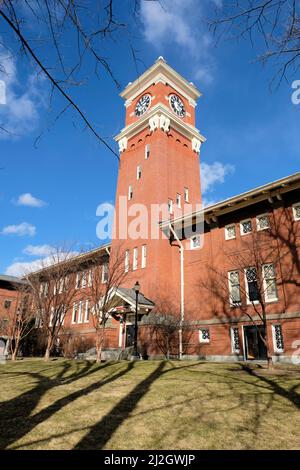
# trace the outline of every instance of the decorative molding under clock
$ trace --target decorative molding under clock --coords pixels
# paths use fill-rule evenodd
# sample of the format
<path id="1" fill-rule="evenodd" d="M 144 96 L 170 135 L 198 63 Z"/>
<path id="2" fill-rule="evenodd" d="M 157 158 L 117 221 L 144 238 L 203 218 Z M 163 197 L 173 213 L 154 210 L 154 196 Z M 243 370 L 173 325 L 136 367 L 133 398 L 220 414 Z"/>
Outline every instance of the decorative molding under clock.
<path id="1" fill-rule="evenodd" d="M 170 127 L 170 119 L 163 114 L 160 115 L 156 114 L 154 116 L 149 119 L 149 123 L 150 131 L 152 132 L 159 128 L 163 130 L 164 132 L 168 132 Z"/>
<path id="2" fill-rule="evenodd" d="M 120 153 L 126 150 L 127 148 L 128 141 L 127 137 L 122 137 L 124 138 L 120 139 L 118 143 L 119 143 L 119 151 Z"/>
<path id="3" fill-rule="evenodd" d="M 201 141 L 198 139 L 194 137 L 193 139 L 192 137 L 192 150 L 197 153 L 200 154 L 201 145 Z"/>

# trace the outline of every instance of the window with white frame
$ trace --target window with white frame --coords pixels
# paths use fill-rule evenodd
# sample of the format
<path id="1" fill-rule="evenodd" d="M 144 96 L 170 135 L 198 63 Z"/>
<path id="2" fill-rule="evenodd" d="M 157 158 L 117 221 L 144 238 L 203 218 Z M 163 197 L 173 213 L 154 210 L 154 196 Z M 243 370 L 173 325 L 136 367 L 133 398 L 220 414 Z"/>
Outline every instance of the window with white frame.
<path id="1" fill-rule="evenodd" d="M 102 265 L 102 283 L 106 283 L 108 280 L 108 263 L 106 263 Z"/>
<path id="2" fill-rule="evenodd" d="M 86 300 L 85 305 L 85 313 L 84 322 L 87 323 L 89 322 L 90 309 L 89 304 L 89 300 Z"/>
<path id="3" fill-rule="evenodd" d="M 188 203 L 189 201 L 189 190 L 186 186 L 184 189 L 184 202 Z"/>
<path id="4" fill-rule="evenodd" d="M 59 316 L 59 323 L 60 325 L 64 325 L 64 322 L 66 314 L 66 309 L 67 308 L 63 307 L 61 312 Z"/>
<path id="5" fill-rule="evenodd" d="M 247 219 L 240 222 L 240 231 L 241 235 L 246 235 L 252 232 L 252 223 L 251 219 Z"/>
<path id="6" fill-rule="evenodd" d="M 269 214 L 263 214 L 256 217 L 256 222 L 257 230 L 259 231 L 268 229 L 270 227 L 269 220 Z"/>
<path id="7" fill-rule="evenodd" d="M 150 144 L 147 144 L 145 147 L 145 159 L 149 159 L 150 155 Z"/>
<path id="8" fill-rule="evenodd" d="M 248 303 L 251 302 L 255 302 L 259 301 L 260 296 L 257 277 L 257 271 L 255 267 L 250 267 L 245 270 L 246 283 L 247 297 Z"/>
<path id="9" fill-rule="evenodd" d="M 272 264 L 267 264 L 263 265 L 262 270 L 263 268 L 263 276 L 264 292 L 266 302 L 271 301 L 277 301 L 278 299 L 278 294 L 276 282 L 276 273 L 274 265 L 271 263 Z"/>
<path id="10" fill-rule="evenodd" d="M 81 276 L 79 272 L 76 274 L 76 277 L 75 288 L 78 289 L 80 288 L 81 280 Z"/>
<path id="11" fill-rule="evenodd" d="M 238 327 L 231 327 L 231 347 L 232 353 L 236 354 L 240 353 L 239 333 L 239 331 Z"/>
<path id="12" fill-rule="evenodd" d="M 63 292 L 64 288 L 64 278 L 60 278 L 58 282 L 58 291 L 60 295 Z"/>
<path id="13" fill-rule="evenodd" d="M 300 202 L 298 203 L 297 203 L 292 206 L 293 212 L 293 216 L 295 221 L 299 221 L 300 219 Z"/>
<path id="14" fill-rule="evenodd" d="M 226 240 L 235 239 L 236 237 L 236 231 L 235 224 L 225 225 L 225 238 Z"/>
<path id="15" fill-rule="evenodd" d="M 272 331 L 273 343 L 274 351 L 278 353 L 283 353 L 284 351 L 284 344 L 283 337 L 282 328 L 281 324 L 273 324 L 272 327 Z"/>
<path id="16" fill-rule="evenodd" d="M 128 200 L 131 200 L 133 197 L 133 189 L 131 185 L 129 185 L 128 192 Z"/>
<path id="17" fill-rule="evenodd" d="M 93 270 L 89 270 L 88 273 L 88 287 L 92 287 L 93 281 Z"/>
<path id="18" fill-rule="evenodd" d="M 148 246 L 144 245 L 142 247 L 142 262 L 141 267 L 144 268 L 146 267 L 147 261 L 147 247 Z"/>
<path id="19" fill-rule="evenodd" d="M 197 236 L 193 236 L 190 240 L 190 249 L 196 249 L 201 247 L 201 239 L 200 235 L 195 235 Z"/>
<path id="20" fill-rule="evenodd" d="M 85 272 L 82 273 L 81 282 L 81 286 L 82 288 L 86 288 L 87 284 L 87 273 Z"/>
<path id="21" fill-rule="evenodd" d="M 137 180 L 141 179 L 142 174 L 142 170 L 140 165 L 138 166 L 137 167 L 137 176 L 136 174 Z"/>
<path id="22" fill-rule="evenodd" d="M 137 270 L 138 264 L 138 248 L 134 248 L 133 251 L 133 270 Z"/>
<path id="23" fill-rule="evenodd" d="M 202 343 L 209 343 L 210 341 L 210 333 L 209 329 L 200 329 L 199 332 L 199 342 Z"/>
<path id="24" fill-rule="evenodd" d="M 81 301 L 79 302 L 78 315 L 78 323 L 82 323 L 83 321 L 83 302 Z"/>
<path id="25" fill-rule="evenodd" d="M 126 250 L 125 255 L 125 272 L 128 272 L 129 271 L 130 261 L 130 254 L 129 250 Z"/>
<path id="26" fill-rule="evenodd" d="M 231 305 L 236 305 L 240 304 L 241 300 L 240 284 L 240 280 L 239 271 L 235 270 L 237 271 L 230 271 L 228 274 L 229 285 L 230 301 Z"/>
<path id="27" fill-rule="evenodd" d="M 173 212 L 173 201 L 172 199 L 168 199 L 168 211 L 171 215 Z"/>
<path id="28" fill-rule="evenodd" d="M 51 309 L 49 323 L 49 327 L 52 327 L 53 326 L 54 314 L 54 309 L 52 306 Z"/>
<path id="29" fill-rule="evenodd" d="M 181 208 L 181 195 L 178 193 L 177 192 L 176 199 L 176 203 L 178 208 Z"/>
<path id="30" fill-rule="evenodd" d="M 72 318 L 72 322 L 73 324 L 77 322 L 78 308 L 78 307 L 77 303 L 74 303 L 73 306 Z"/>

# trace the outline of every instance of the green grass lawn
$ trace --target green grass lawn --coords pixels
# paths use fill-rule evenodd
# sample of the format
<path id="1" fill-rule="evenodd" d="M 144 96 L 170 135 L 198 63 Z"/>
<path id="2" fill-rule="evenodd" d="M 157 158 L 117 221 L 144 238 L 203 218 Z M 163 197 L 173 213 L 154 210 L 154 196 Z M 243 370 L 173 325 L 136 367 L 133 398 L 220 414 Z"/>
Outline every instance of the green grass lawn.
<path id="1" fill-rule="evenodd" d="M 98 364 L 82 361 L 52 360 L 48 364 L 38 358 L 0 365 L 0 449 L 230 449 L 300 449 L 300 368 L 296 366 L 277 366 L 273 374 L 258 366 L 241 364 L 228 364 L 197 362 L 165 362 L 151 361 L 108 363 Z"/>

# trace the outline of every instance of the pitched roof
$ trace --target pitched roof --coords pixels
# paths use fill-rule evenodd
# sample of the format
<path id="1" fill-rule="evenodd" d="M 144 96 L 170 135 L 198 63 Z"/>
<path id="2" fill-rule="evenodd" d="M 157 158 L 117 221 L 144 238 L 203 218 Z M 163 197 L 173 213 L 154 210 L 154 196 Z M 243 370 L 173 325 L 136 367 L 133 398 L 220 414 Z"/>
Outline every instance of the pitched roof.
<path id="1" fill-rule="evenodd" d="M 117 294 L 119 293 L 122 297 L 126 299 L 130 304 L 135 304 L 136 300 L 136 294 L 133 288 L 125 288 L 119 287 L 117 290 Z M 147 298 L 140 292 L 139 291 L 138 298 L 138 305 L 143 306 L 151 308 L 155 306 L 155 305 L 151 300 Z"/>
<path id="2" fill-rule="evenodd" d="M 16 284 L 26 284 L 26 281 L 23 280 L 17 277 L 13 276 L 6 275 L 2 274 L 0 274 L 0 281 L 9 282 L 7 283 Z"/>

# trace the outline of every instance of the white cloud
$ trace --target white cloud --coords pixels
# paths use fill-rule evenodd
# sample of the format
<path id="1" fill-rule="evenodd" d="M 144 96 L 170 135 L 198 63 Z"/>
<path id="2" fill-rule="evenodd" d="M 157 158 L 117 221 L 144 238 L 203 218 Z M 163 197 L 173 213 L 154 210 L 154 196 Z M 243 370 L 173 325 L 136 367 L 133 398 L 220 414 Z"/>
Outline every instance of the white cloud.
<path id="1" fill-rule="evenodd" d="M 28 255 L 35 256 L 47 256 L 55 252 L 55 248 L 49 245 L 45 245 L 47 244 L 43 245 L 29 245 L 24 248 L 23 253 Z"/>
<path id="2" fill-rule="evenodd" d="M 43 101 L 41 90 L 41 85 L 43 78 L 38 78 L 32 75 L 22 79 L 18 77 L 18 72 L 15 57 L 11 55 L 9 51 L 0 46 L 0 80 L 2 84 L 1 88 L 2 90 L 0 105 L 0 127 L 4 127 L 5 131 L 0 131 L 0 139 L 18 137 L 28 134 L 35 128 L 38 123 L 38 110 Z"/>
<path id="3" fill-rule="evenodd" d="M 57 253 L 55 250 L 55 253 L 51 256 L 44 257 L 37 259 L 33 261 L 25 262 L 27 261 L 16 261 L 11 264 L 7 268 L 5 272 L 6 275 L 17 276 L 23 276 L 31 272 L 37 271 L 53 264 L 60 260 L 65 260 L 70 258 L 79 254 L 78 252 L 74 251 L 69 252 L 65 253 L 61 252 Z"/>
<path id="4" fill-rule="evenodd" d="M 169 46 L 175 46 L 180 55 L 180 51 L 184 57 L 191 59 L 191 72 L 194 78 L 203 81 L 210 82 L 212 79 L 212 73 L 214 66 L 212 56 L 212 39 L 203 20 L 207 0 L 200 4 L 199 0 L 168 0 L 152 1 L 142 0 L 140 13 L 143 26 L 143 31 L 146 41 L 150 43 L 161 53 Z"/>
<path id="5" fill-rule="evenodd" d="M 8 235 L 27 236 L 34 236 L 36 232 L 36 227 L 26 222 L 24 222 L 18 225 L 9 225 L 3 228 L 1 232 L 0 233 L 4 235 Z"/>
<path id="6" fill-rule="evenodd" d="M 205 194 L 213 190 L 214 185 L 218 183 L 224 183 L 226 176 L 233 173 L 235 169 L 234 165 L 227 164 L 223 164 L 220 162 L 215 162 L 211 164 L 206 163 L 202 163 L 200 168 L 201 172 L 201 183 L 202 193 Z"/>
<path id="7" fill-rule="evenodd" d="M 45 205 L 46 203 L 43 201 L 33 196 L 29 193 L 24 193 L 19 196 L 16 202 L 17 205 L 27 206 L 34 207 L 41 207 Z"/>

